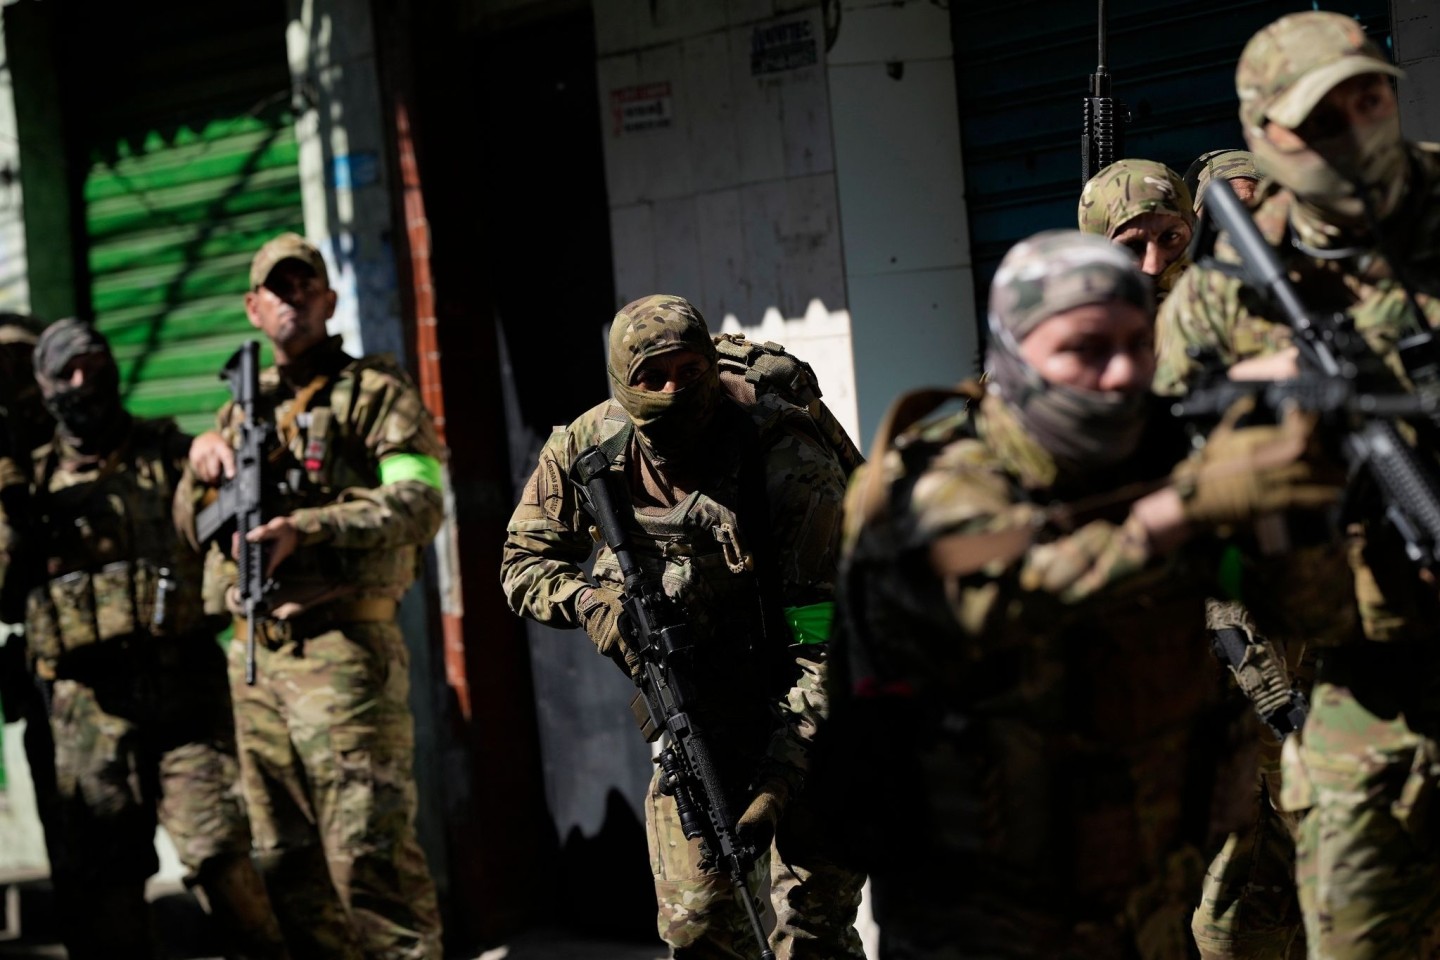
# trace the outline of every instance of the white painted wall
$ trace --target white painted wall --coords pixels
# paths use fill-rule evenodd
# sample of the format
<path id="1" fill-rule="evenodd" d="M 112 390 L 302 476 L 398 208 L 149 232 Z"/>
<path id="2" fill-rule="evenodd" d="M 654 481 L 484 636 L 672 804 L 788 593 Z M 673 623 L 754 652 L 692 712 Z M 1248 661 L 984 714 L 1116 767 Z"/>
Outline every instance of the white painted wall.
<path id="1" fill-rule="evenodd" d="M 954 383 L 975 373 L 976 328 L 958 113 L 948 7 L 925 0 L 843 0 L 837 40 L 827 59 L 834 143 L 861 433 L 866 447 L 885 410 L 898 393 L 918 387 Z"/>
<path id="2" fill-rule="evenodd" d="M 1391 16 L 1396 59 L 1406 72 L 1406 77 L 1398 85 L 1403 132 L 1412 141 L 1440 141 L 1440 5 L 1433 0 L 1391 0 Z"/>
<path id="3" fill-rule="evenodd" d="M 778 341 L 813 364 L 836 416 L 854 432 L 857 416 L 825 56 L 825 32 L 818 3 L 789 0 L 730 0 L 724 3 L 688 3 L 678 0 L 597 0 L 595 7 L 599 84 L 613 247 L 617 306 L 654 292 L 682 295 L 698 305 L 715 330 L 742 331 L 756 338 Z M 649 105 L 654 112 L 625 115 L 626 106 Z"/>
<path id="4" fill-rule="evenodd" d="M 23 199 L 19 176 L 20 153 L 14 102 L 13 83 L 7 57 L 0 64 L 0 312 L 29 312 L 30 296 L 27 272 Z M 0 22 L 0 50 L 3 50 L 3 22 Z"/>

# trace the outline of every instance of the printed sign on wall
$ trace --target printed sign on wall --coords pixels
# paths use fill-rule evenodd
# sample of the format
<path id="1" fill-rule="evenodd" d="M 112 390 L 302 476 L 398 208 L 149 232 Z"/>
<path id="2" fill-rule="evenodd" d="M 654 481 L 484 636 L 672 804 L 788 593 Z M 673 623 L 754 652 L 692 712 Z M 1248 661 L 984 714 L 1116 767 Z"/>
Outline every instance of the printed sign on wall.
<path id="1" fill-rule="evenodd" d="M 752 32 L 750 65 L 752 77 L 812 66 L 818 63 L 818 45 L 816 33 L 810 20 L 802 19 L 773 24 L 756 26 Z"/>
<path id="2" fill-rule="evenodd" d="M 650 130 L 670 127 L 674 119 L 672 89 L 669 81 L 618 88 L 611 91 L 612 135 L 630 134 Z"/>

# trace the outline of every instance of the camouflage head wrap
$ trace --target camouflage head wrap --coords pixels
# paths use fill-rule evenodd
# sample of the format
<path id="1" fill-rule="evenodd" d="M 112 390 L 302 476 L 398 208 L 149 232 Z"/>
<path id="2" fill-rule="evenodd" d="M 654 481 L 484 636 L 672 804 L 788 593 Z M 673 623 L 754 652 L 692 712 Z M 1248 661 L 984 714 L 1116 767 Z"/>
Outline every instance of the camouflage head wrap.
<path id="1" fill-rule="evenodd" d="M 989 323 L 993 331 L 1004 331 L 1017 344 L 1046 318 L 1076 307 L 1119 300 L 1135 304 L 1148 312 L 1154 309 L 1150 286 L 1129 251 L 1100 238 L 1069 230 L 1055 230 L 1039 233 L 1015 245 L 1004 257 L 992 281 L 989 304 Z"/>
<path id="2" fill-rule="evenodd" d="M 704 447 L 703 428 L 709 423 L 721 395 L 716 350 L 702 314 L 684 298 L 667 295 L 654 295 L 626 304 L 614 318 L 609 339 L 609 372 L 615 397 L 633 421 L 639 439 L 657 463 L 683 459 Z M 693 351 L 708 360 L 709 367 L 699 381 L 669 393 L 641 389 L 632 384 L 637 372 L 646 359 L 681 350 Z"/>
<path id="3" fill-rule="evenodd" d="M 689 349 L 701 354 L 713 364 L 717 361 L 715 347 L 704 318 L 694 306 L 681 297 L 668 295 L 653 295 L 628 303 L 614 316 L 609 339 L 610 359 L 609 368 L 611 377 L 617 385 L 629 387 L 636 371 L 647 358 L 676 350 Z"/>
<path id="4" fill-rule="evenodd" d="M 1248 179 L 1257 182 L 1263 178 L 1259 171 L 1255 155 L 1248 151 L 1232 148 L 1225 148 L 1204 153 L 1192 163 L 1185 173 L 1184 179 L 1192 194 L 1194 210 L 1198 211 L 1202 205 L 1204 192 L 1214 179 Z"/>
<path id="5" fill-rule="evenodd" d="M 1087 182 L 1082 192 L 1078 209 L 1078 226 L 1083 232 L 1111 239 L 1129 221 L 1145 213 L 1173 214 L 1189 225 L 1194 224 L 1194 212 L 1190 192 L 1181 177 L 1163 164 L 1153 161 L 1137 159 L 1123 159 L 1107 166 Z"/>
<path id="6" fill-rule="evenodd" d="M 54 322 L 41 333 L 34 351 L 35 374 L 43 395 L 45 407 L 60 424 L 62 430 L 84 451 L 110 449 L 122 439 L 117 428 L 127 417 L 120 403 L 118 372 L 108 340 L 91 325 L 73 317 Z M 107 362 L 79 386 L 74 386 L 65 376 L 66 366 L 75 358 L 87 354 L 102 354 Z"/>
<path id="7" fill-rule="evenodd" d="M 1129 394 L 1084 390 L 1048 381 L 1022 357 L 1020 344 L 1042 321 L 1067 310 L 1087 305 L 1120 302 L 1139 307 L 1153 319 L 1152 286 L 1129 251 L 1104 239 L 1073 231 L 1053 231 L 1038 234 L 1014 246 L 1002 261 L 991 286 L 989 313 L 991 335 L 986 361 L 990 391 L 1004 401 L 1029 436 L 1049 452 L 1062 472 L 1074 476 L 1085 475 L 1130 456 L 1144 430 L 1144 391 Z"/>
<path id="8" fill-rule="evenodd" d="M 1246 45 L 1237 64 L 1236 86 L 1240 104 L 1240 118 L 1248 136 L 1271 120 L 1289 129 L 1297 128 L 1330 90 L 1348 78 L 1374 72 L 1400 78 L 1404 72 L 1389 63 L 1365 36 L 1363 28 L 1353 18 L 1333 12 L 1309 11 L 1286 15 L 1257 32 Z"/>
<path id="9" fill-rule="evenodd" d="M 61 377 L 66 366 L 75 357 L 90 353 L 111 353 L 109 341 L 90 324 L 75 318 L 65 318 L 57 321 L 46 327 L 37 340 L 34 353 L 34 364 L 37 377 L 44 381 L 54 382 Z"/>

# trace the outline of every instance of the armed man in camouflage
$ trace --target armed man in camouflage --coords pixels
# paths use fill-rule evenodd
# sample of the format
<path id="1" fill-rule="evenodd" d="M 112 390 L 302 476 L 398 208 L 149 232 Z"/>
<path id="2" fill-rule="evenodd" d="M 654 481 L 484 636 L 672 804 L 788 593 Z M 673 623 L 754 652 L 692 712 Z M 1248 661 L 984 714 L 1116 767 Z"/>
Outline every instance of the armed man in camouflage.
<path id="1" fill-rule="evenodd" d="M 191 440 L 169 421 L 136 420 L 121 408 L 116 364 L 105 339 L 85 322 L 64 319 L 47 328 L 34 348 L 35 372 L 46 406 L 58 424 L 52 442 L 34 451 L 29 515 L 7 517 L 23 547 L 5 572 L 7 590 L 26 585 L 26 636 L 32 667 L 42 687 L 54 743 L 55 819 L 47 839 L 66 946 L 72 958 L 149 957 L 158 949 L 144 897 L 145 881 L 158 867 L 153 843 L 157 815 L 226 936 L 227 948 L 240 956 L 287 956 L 264 887 L 249 858 L 251 840 L 237 781 L 232 717 L 222 652 L 215 641 L 216 625 L 200 610 L 200 556 L 176 530 L 187 509 L 181 483 Z"/>
<path id="2" fill-rule="evenodd" d="M 888 822 L 893 834 L 874 838 L 873 887 L 885 958 L 1183 958 L 1191 955 L 1189 926 L 1212 833 L 1211 796 L 1221 769 L 1215 743 L 1227 724 L 1219 707 L 1220 674 L 1206 647 L 1203 614 L 1218 546 L 1207 532 L 1288 508 L 1330 503 L 1339 490 L 1311 474 L 1308 424 L 1297 414 L 1276 427 L 1218 428 L 1198 455 L 1184 459 L 1190 444 L 1147 392 L 1154 366 L 1151 287 L 1130 255 L 1095 236 L 1053 230 L 1018 244 L 1003 260 L 991 288 L 987 386 L 915 393 L 898 401 L 847 498 L 842 611 L 853 677 L 835 716 L 858 743 L 837 747 L 850 763 L 869 769 L 874 754 L 905 800 L 856 811 L 855 829 Z M 949 397 L 966 400 L 967 409 L 916 421 Z M 877 724 L 881 733 L 873 754 L 864 747 L 864 732 Z"/>
<path id="3" fill-rule="evenodd" d="M 1435 828 L 1440 774 L 1436 739 L 1440 705 L 1435 589 L 1415 576 L 1394 533 L 1376 522 L 1354 527 L 1347 547 L 1365 637 L 1343 628 L 1310 636 L 1321 649 L 1312 708 L 1301 739 L 1287 739 L 1284 767 L 1285 806 L 1303 814 L 1298 847 L 1298 878 L 1310 956 L 1371 959 L 1427 956 L 1440 945 L 1440 835 Z M 1439 321 L 1440 149 L 1403 141 L 1390 78 L 1400 75 L 1348 16 L 1309 11 L 1281 18 L 1252 37 L 1238 63 L 1236 81 L 1246 142 L 1274 183 L 1261 194 L 1255 224 L 1288 268 L 1307 307 L 1319 311 L 1347 311 L 1370 348 L 1399 371 L 1396 342 Z M 1160 314 L 1158 384 L 1173 393 L 1204 379 L 1206 355 L 1243 377 L 1290 376 L 1297 365 L 1290 331 L 1261 297 L 1228 269 L 1201 267 L 1187 273 Z M 1337 606 L 1335 578 L 1313 567 L 1305 571 L 1309 595 L 1292 598 L 1297 609 L 1312 601 L 1324 612 Z M 1222 237 L 1215 256 L 1233 262 L 1238 258 Z"/>
<path id="4" fill-rule="evenodd" d="M 278 472 L 295 480 L 291 509 L 244 535 L 264 544 L 275 587 L 266 597 L 270 613 L 257 626 L 257 684 L 243 683 L 244 620 L 238 620 L 231 666 L 243 782 L 262 871 L 269 885 L 286 939 L 300 957 L 439 959 L 441 932 L 436 893 L 415 833 L 416 796 L 407 650 L 396 620 L 397 604 L 414 580 L 420 550 L 439 528 L 443 511 L 438 438 L 410 377 L 387 356 L 351 358 L 325 329 L 337 303 L 321 253 L 297 234 L 283 234 L 263 246 L 253 259 L 245 305 L 251 323 L 270 340 L 277 365 L 261 372 L 259 408 L 279 434 Z M 191 455 L 198 474 L 211 483 L 235 468 L 229 443 L 240 412 L 231 404 L 219 413 L 220 434 L 201 435 Z"/>
<path id="5" fill-rule="evenodd" d="M 821 433 L 806 411 L 764 392 L 743 405 L 730 395 L 718 372 L 716 348 L 698 310 L 678 296 L 651 296 L 622 307 L 611 327 L 608 367 L 616 400 L 601 403 L 550 437 L 509 525 L 500 574 L 512 610 L 551 626 L 583 628 L 601 651 L 629 673 L 633 660 L 619 627 L 621 578 L 609 547 L 601 549 L 590 577 L 581 568 L 596 547 L 570 472 L 577 453 L 596 443 L 611 452 L 612 472 L 629 487 L 638 562 L 663 576 L 666 588 L 686 609 L 703 656 L 695 700 L 716 740 L 711 745 L 739 818 L 737 836 L 771 855 L 784 866 L 772 897 L 778 920 L 770 944 L 779 958 L 863 958 L 854 924 L 863 878 L 831 861 L 813 822 L 805 786 L 811 744 L 825 716 L 825 645 L 831 621 L 844 474 Z M 674 798 L 661 792 L 658 768 L 644 804 L 661 933 L 679 959 L 757 957 L 757 946 L 728 877 L 682 834 Z"/>
<path id="6" fill-rule="evenodd" d="M 1184 180 L 1192 196 L 1195 214 L 1197 218 L 1203 213 L 1204 194 L 1210 183 L 1218 179 L 1228 182 L 1239 199 L 1248 205 L 1254 198 L 1262 177 L 1252 153 L 1234 148 L 1225 148 L 1204 153 L 1192 163 L 1184 175 Z"/>
<path id="7" fill-rule="evenodd" d="M 1083 187 L 1078 210 L 1078 226 L 1083 232 L 1101 236 L 1132 251 L 1140 262 L 1142 271 L 1153 279 L 1157 300 L 1163 300 L 1189 264 L 1186 253 L 1192 234 L 1195 218 L 1190 193 L 1182 179 L 1163 164 L 1149 160 L 1122 159 L 1104 168 Z"/>

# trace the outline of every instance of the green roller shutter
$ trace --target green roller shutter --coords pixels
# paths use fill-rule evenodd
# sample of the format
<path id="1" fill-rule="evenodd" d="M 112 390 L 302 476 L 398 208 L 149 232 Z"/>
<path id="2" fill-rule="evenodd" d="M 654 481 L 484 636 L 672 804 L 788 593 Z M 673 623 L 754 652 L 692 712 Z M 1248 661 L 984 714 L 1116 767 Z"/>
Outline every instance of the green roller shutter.
<path id="1" fill-rule="evenodd" d="M 120 49 L 129 55 L 120 89 L 91 91 L 81 110 L 92 121 L 82 127 L 86 154 L 83 196 L 90 304 L 97 327 L 111 339 L 119 364 L 126 407 L 141 417 L 173 416 L 190 432 L 206 429 L 229 392 L 217 376 L 225 360 L 246 337 L 256 335 L 243 312 L 250 257 L 265 240 L 284 230 L 303 231 L 297 145 L 290 108 L 283 11 L 277 6 L 261 5 L 272 16 L 256 17 L 254 7 L 227 3 L 149 8 L 168 28 L 160 42 L 107 45 L 102 52 Z M 116 29 L 148 28 L 122 19 Z"/>

